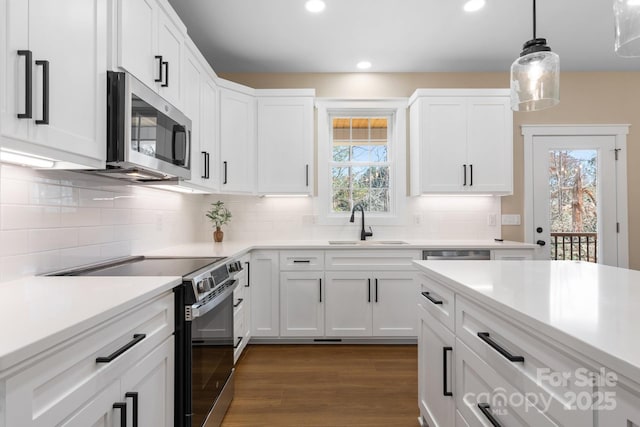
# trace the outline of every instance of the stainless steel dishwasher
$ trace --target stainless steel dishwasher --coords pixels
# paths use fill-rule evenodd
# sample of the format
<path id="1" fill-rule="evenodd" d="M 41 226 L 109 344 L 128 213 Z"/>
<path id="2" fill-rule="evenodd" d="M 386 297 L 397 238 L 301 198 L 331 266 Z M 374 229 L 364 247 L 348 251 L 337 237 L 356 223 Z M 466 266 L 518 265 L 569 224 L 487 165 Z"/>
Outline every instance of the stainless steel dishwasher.
<path id="1" fill-rule="evenodd" d="M 423 250 L 422 255 L 422 260 L 490 260 L 490 250 L 483 250 L 473 249 L 469 250 L 447 249 L 439 249 L 435 250 Z"/>

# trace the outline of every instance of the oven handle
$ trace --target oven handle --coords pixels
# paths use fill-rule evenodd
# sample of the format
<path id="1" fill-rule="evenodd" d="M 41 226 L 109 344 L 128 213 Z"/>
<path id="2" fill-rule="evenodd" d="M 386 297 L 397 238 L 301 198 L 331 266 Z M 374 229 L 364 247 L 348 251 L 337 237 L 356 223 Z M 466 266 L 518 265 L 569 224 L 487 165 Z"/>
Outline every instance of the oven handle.
<path id="1" fill-rule="evenodd" d="M 233 280 L 229 286 L 223 291 L 214 298 L 204 303 L 200 304 L 195 304 L 190 306 L 191 310 L 191 317 L 194 319 L 202 316 L 206 314 L 220 304 L 224 300 L 228 297 L 232 295 L 238 284 L 237 280 Z"/>

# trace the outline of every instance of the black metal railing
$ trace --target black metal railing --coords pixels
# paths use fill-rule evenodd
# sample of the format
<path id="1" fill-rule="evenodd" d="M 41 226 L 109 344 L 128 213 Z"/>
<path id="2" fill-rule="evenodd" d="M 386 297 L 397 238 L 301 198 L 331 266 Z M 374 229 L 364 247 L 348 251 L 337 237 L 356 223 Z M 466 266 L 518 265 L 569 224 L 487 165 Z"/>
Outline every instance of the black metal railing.
<path id="1" fill-rule="evenodd" d="M 597 262 L 597 233 L 561 232 L 551 232 L 551 259 L 556 260 L 581 260 L 591 262 Z"/>

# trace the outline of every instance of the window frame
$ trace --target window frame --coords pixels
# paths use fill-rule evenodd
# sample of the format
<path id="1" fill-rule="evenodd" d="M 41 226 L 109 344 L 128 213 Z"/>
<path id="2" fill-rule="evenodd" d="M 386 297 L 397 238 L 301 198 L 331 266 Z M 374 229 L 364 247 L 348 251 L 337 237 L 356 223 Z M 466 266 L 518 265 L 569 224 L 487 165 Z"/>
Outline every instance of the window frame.
<path id="1" fill-rule="evenodd" d="M 326 225 L 345 225 L 348 221 L 351 213 L 337 213 L 331 212 L 332 191 L 331 168 L 333 164 L 332 157 L 332 118 L 337 116 L 350 117 L 389 117 L 388 161 L 390 166 L 389 177 L 389 183 L 390 209 L 388 213 L 366 213 L 366 225 L 402 225 L 406 222 L 405 218 L 407 171 L 406 147 L 407 143 L 407 118 L 408 98 L 393 98 L 391 99 L 367 100 L 324 99 L 316 99 L 317 117 L 318 155 L 317 161 L 318 185 L 318 194 L 315 211 L 318 216 L 318 223 Z"/>

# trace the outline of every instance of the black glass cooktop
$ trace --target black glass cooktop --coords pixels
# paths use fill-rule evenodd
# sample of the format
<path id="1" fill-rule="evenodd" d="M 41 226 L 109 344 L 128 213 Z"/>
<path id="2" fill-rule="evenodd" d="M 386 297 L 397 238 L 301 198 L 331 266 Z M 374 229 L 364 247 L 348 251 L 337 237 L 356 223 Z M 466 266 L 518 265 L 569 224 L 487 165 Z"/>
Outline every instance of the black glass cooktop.
<path id="1" fill-rule="evenodd" d="M 204 267 L 211 266 L 224 259 L 223 257 L 200 258 L 158 257 L 136 257 L 119 261 L 59 272 L 51 275 L 64 276 L 177 276 L 184 277 Z"/>

